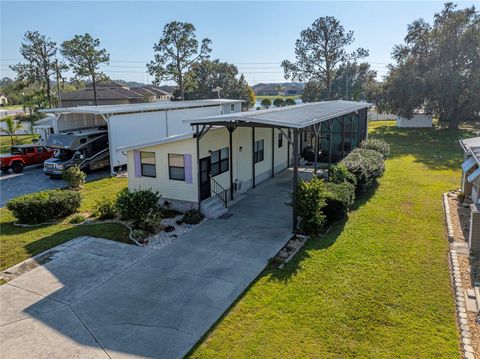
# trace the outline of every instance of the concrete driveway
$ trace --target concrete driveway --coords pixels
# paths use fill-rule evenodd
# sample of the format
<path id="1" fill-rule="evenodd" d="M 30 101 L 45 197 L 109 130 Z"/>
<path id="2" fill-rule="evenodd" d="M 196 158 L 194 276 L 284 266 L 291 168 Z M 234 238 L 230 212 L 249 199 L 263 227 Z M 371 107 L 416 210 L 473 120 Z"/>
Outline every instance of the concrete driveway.
<path id="1" fill-rule="evenodd" d="M 19 174 L 16 174 L 11 171 L 5 174 L 3 173 L 0 174 L 0 207 L 4 207 L 9 200 L 20 195 L 51 189 L 61 188 L 66 186 L 65 182 L 61 179 L 50 178 L 43 173 L 43 165 L 25 167 L 23 172 Z M 103 170 L 101 171 L 97 171 L 87 174 L 87 181 L 91 181 L 107 177 L 109 176 L 110 172 L 109 170 Z"/>
<path id="2" fill-rule="evenodd" d="M 69 242 L 53 260 L 19 277 L 0 287 L 1 356 L 7 358 L 70 358 L 74 357 L 105 358 L 149 357 L 154 358 L 179 358 L 184 356 L 233 303 L 266 266 L 269 259 L 279 251 L 291 236 L 291 210 L 286 204 L 291 183 L 289 174 L 285 173 L 250 191 L 244 199 L 230 208 L 232 215 L 229 219 L 209 220 L 166 247 L 158 251 L 100 239 L 82 238 Z"/>

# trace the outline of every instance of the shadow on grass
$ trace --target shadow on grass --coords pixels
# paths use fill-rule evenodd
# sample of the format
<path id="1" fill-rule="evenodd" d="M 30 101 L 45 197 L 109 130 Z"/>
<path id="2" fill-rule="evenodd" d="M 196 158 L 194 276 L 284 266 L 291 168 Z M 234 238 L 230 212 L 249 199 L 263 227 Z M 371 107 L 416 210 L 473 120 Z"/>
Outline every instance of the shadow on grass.
<path id="1" fill-rule="evenodd" d="M 462 161 L 462 154 L 459 139 L 475 136 L 475 132 L 472 130 L 462 129 L 454 131 L 446 129 L 430 128 L 427 129 L 399 128 L 391 126 L 382 126 L 374 129 L 370 134 L 373 137 L 381 138 L 388 142 L 392 148 L 392 152 L 389 158 L 394 158 L 409 155 L 414 156 L 416 160 L 432 169 L 440 170 L 449 169 L 457 169 L 460 165 Z M 452 151 L 452 146 L 458 148 L 458 151 Z"/>
<path id="2" fill-rule="evenodd" d="M 77 237 L 84 236 L 103 238 L 129 244 L 133 244 L 128 237 L 129 232 L 127 228 L 119 224 L 114 223 L 96 224 L 80 225 L 74 226 L 66 224 L 58 224 L 35 227 L 18 227 L 13 225 L 13 223 L 2 223 L 2 236 L 6 237 L 10 236 L 12 238 L 5 241 L 13 240 L 14 242 L 17 236 L 27 235 L 29 231 L 39 230 L 44 233 L 38 233 L 39 239 L 33 239 L 30 243 L 28 240 L 22 239 L 27 243 L 16 246 L 11 251 L 6 242 L 3 242 L 2 249 L 0 270 L 3 270 L 24 260 L 46 251 Z M 17 251 L 18 247 L 22 247 L 29 255 L 21 255 L 22 251 Z"/>

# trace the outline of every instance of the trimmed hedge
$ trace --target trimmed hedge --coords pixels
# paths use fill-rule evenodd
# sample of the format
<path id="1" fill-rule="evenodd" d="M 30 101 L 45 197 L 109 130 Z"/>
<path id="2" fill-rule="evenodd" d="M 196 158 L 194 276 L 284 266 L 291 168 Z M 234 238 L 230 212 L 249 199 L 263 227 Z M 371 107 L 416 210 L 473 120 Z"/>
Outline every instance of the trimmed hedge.
<path id="1" fill-rule="evenodd" d="M 158 212 L 159 208 L 159 203 L 160 197 L 159 193 L 151 190 L 138 190 L 130 191 L 127 189 L 123 189 L 117 196 L 116 204 L 117 210 L 123 220 L 133 220 L 134 225 L 142 227 L 145 224 L 150 221 L 153 214 Z"/>
<path id="2" fill-rule="evenodd" d="M 8 202 L 6 206 L 21 223 L 28 224 L 35 224 L 49 222 L 64 218 L 76 212 L 80 208 L 81 202 L 81 194 L 75 191 L 65 190 L 50 190 L 26 195 L 15 198 Z"/>
<path id="3" fill-rule="evenodd" d="M 318 234 L 323 227 L 325 220 L 325 216 L 322 210 L 326 204 L 325 200 L 327 192 L 325 182 L 321 179 L 317 177 L 313 177 L 311 181 L 306 181 L 300 180 L 298 187 L 296 201 L 297 215 L 299 219 L 299 229 L 305 234 Z"/>
<path id="4" fill-rule="evenodd" d="M 331 224 L 336 221 L 344 217 L 348 212 L 352 206 L 354 202 L 355 198 L 355 186 L 351 183 L 345 182 L 341 183 L 327 182 L 326 185 L 326 200 L 325 198 L 326 205 L 322 209 L 323 214 L 325 215 L 327 224 Z"/>
<path id="5" fill-rule="evenodd" d="M 192 224 L 194 225 L 199 223 L 202 221 L 203 217 L 202 213 L 196 209 L 190 209 L 183 215 L 182 222 L 188 224 Z"/>
<path id="6" fill-rule="evenodd" d="M 374 150 L 362 148 L 356 148 L 344 158 L 341 162 L 343 164 L 347 167 L 349 172 L 355 176 L 357 180 L 356 188 L 358 192 L 365 192 L 376 180 L 376 179 L 382 176 L 384 172 L 384 159 L 381 153 Z"/>
<path id="7" fill-rule="evenodd" d="M 370 138 L 361 142 L 360 147 L 362 148 L 374 150 L 382 154 L 383 158 L 386 159 L 390 153 L 390 145 L 385 141 L 381 139 L 371 138 Z"/>
<path id="8" fill-rule="evenodd" d="M 330 165 L 328 168 L 328 180 L 329 182 L 340 183 L 348 182 L 352 184 L 355 187 L 357 181 L 355 176 L 351 173 L 349 171 L 345 164 L 341 163 L 337 163 L 339 164 Z"/>

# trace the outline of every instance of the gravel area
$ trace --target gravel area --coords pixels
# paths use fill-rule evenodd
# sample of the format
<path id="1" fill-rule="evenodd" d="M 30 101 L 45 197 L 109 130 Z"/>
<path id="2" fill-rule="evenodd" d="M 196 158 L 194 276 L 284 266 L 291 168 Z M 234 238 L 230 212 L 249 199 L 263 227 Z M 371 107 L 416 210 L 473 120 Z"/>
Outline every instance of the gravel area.
<path id="1" fill-rule="evenodd" d="M 167 218 L 162 220 L 161 224 L 164 228 L 173 227 L 174 229 L 168 232 L 164 230 L 144 240 L 145 246 L 149 247 L 153 249 L 158 249 L 162 248 L 180 237 L 194 228 L 199 224 L 194 225 L 182 223 L 181 225 L 176 222 L 182 220 L 183 214 L 177 216 L 173 218 Z"/>
<path id="2" fill-rule="evenodd" d="M 467 244 L 469 230 L 470 210 L 468 203 L 464 204 L 460 202 L 456 193 L 448 195 L 448 199 L 450 210 L 450 214 L 454 235 L 453 239 L 455 243 L 463 244 Z M 459 255 L 458 260 L 461 278 L 464 290 L 472 289 L 476 286 L 480 286 L 480 259 L 473 256 Z M 469 343 L 474 350 L 476 358 L 480 358 L 480 325 L 477 323 L 478 313 L 475 313 L 467 311 L 467 317 L 469 324 L 471 336 Z"/>

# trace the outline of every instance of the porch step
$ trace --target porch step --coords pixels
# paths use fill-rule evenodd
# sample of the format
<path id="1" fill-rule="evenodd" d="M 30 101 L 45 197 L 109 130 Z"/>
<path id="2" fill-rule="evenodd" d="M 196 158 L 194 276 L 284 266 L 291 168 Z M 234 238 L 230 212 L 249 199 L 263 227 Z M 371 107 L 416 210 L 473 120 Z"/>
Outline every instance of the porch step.
<path id="1" fill-rule="evenodd" d="M 216 219 L 228 211 L 228 209 L 224 207 L 223 203 L 220 199 L 215 196 L 214 196 L 202 202 L 202 212 L 206 218 Z"/>

